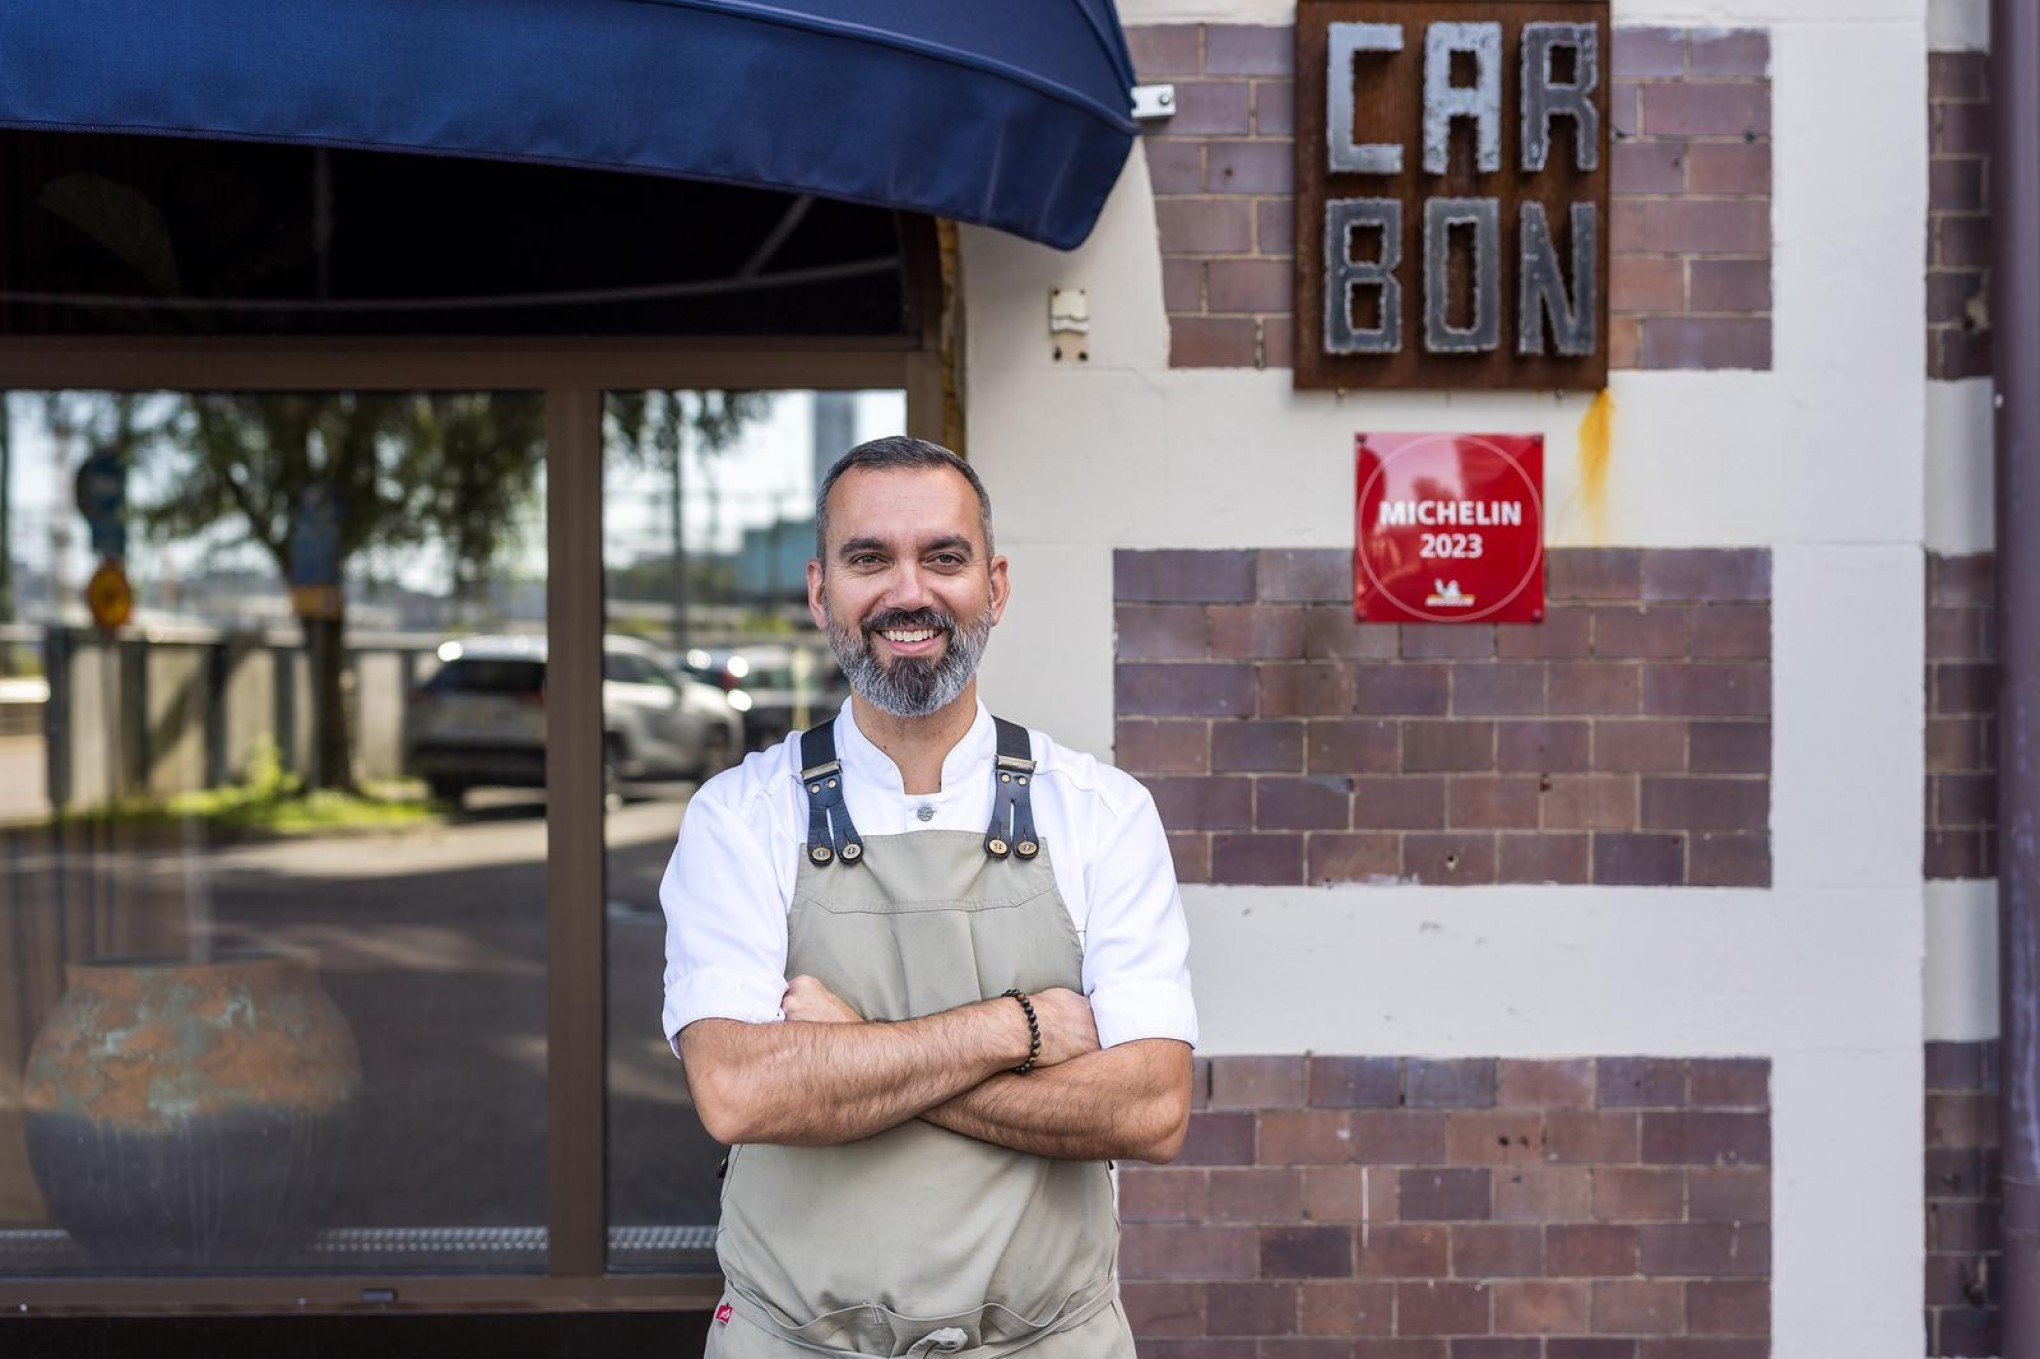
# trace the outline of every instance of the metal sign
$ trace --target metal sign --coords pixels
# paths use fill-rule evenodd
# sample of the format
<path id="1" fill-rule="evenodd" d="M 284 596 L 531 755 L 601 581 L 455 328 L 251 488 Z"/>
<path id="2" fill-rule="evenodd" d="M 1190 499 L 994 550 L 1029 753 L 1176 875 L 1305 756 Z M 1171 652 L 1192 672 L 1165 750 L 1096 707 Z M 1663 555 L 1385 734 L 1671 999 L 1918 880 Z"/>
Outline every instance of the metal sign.
<path id="1" fill-rule="evenodd" d="M 1607 378 L 1609 29 L 1607 0 L 1507 0 L 1497 3 L 1396 0 L 1300 0 L 1298 12 L 1297 222 L 1294 385 L 1298 388 L 1463 388 L 1600 389 Z"/>
<path id="2" fill-rule="evenodd" d="M 1362 434 L 1356 439 L 1355 621 L 1364 622 L 1437 623 L 1499 623 L 1542 622 L 1545 604 L 1542 520 L 1542 435 Z"/>
<path id="3" fill-rule="evenodd" d="M 341 505 L 325 483 L 312 483 L 302 492 L 292 526 L 289 581 L 294 614 L 304 618 L 334 619 L 342 616 L 342 597 L 340 586 Z"/>
<path id="4" fill-rule="evenodd" d="M 111 631 L 126 625 L 132 617 L 134 604 L 133 590 L 121 562 L 110 560 L 102 563 L 88 582 L 86 589 L 86 602 L 95 625 L 103 630 Z"/>

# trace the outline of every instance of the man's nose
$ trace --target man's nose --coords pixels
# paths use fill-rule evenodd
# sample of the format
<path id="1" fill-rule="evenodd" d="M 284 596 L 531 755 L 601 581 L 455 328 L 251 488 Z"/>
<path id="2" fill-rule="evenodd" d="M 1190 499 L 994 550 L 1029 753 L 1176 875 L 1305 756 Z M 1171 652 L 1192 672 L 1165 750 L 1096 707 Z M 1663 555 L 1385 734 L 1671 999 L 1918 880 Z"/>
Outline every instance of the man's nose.
<path id="1" fill-rule="evenodd" d="M 927 577 L 917 564 L 907 563 L 898 567 L 893 574 L 883 602 L 886 607 L 900 611 L 912 611 L 930 607 L 934 598 L 928 587 Z"/>

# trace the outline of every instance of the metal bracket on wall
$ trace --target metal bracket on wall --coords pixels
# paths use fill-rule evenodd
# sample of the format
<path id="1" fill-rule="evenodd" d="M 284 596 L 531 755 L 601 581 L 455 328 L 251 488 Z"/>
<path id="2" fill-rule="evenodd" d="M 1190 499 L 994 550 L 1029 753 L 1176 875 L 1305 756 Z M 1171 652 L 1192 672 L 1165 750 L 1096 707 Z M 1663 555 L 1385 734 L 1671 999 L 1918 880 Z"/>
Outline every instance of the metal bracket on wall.
<path id="1" fill-rule="evenodd" d="M 1173 116 L 1177 108 L 1175 90 L 1173 84 L 1136 85 L 1132 90 L 1133 104 L 1133 115 L 1136 120 L 1146 121 L 1163 119 Z"/>

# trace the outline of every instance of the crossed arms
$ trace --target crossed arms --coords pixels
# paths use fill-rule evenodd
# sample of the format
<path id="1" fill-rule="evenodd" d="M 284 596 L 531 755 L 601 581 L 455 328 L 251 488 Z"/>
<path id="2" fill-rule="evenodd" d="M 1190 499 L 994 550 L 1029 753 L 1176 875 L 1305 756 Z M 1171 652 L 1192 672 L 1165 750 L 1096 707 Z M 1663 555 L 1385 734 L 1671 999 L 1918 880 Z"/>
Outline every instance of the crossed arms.
<path id="1" fill-rule="evenodd" d="M 814 978 L 802 976 L 788 985 L 784 1023 L 752 1024 L 726 1019 L 700 1019 L 680 1031 L 679 1042 L 697 1112 L 716 1141 L 826 1146 L 865 1138 L 917 1117 L 960 1134 L 1028 1153 L 1061 1159 L 1173 1161 L 1188 1130 L 1192 1052 L 1187 1044 L 1169 1039 L 1137 1040 L 1101 1050 L 1087 1000 L 1061 987 L 1033 995 L 1043 1045 L 1036 1069 L 1024 1076 L 1010 1074 L 1030 1053 L 1030 1035 L 1020 1005 L 1001 997 L 898 1023 L 866 1022 Z"/>

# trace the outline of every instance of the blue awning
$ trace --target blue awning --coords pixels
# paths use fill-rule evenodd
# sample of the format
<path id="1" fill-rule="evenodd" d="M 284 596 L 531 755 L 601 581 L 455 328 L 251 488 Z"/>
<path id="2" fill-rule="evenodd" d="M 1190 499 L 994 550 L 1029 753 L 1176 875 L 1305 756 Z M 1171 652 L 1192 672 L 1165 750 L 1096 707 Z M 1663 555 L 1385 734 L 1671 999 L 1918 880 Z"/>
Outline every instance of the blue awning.
<path id="1" fill-rule="evenodd" d="M 978 222 L 1065 249 L 1087 236 L 1132 144 L 1131 62 L 1110 0 L 491 0 L 33 0 L 0 5 L 0 126 L 238 139 L 516 160 L 670 175 L 802 192 Z"/>

